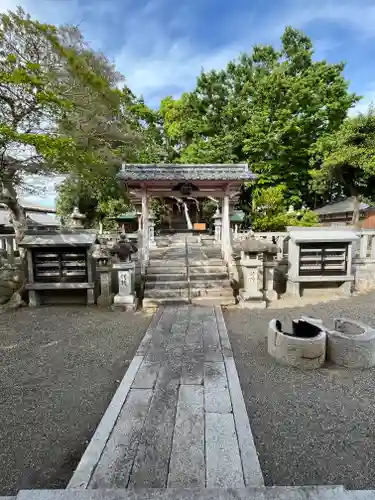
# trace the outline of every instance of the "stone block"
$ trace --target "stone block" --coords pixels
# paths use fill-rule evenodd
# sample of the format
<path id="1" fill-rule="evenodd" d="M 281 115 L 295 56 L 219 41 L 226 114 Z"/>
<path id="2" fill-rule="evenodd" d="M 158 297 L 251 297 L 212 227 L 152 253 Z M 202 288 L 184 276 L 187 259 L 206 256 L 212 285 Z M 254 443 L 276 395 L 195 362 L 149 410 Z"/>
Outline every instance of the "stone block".
<path id="1" fill-rule="evenodd" d="M 326 356 L 326 331 L 322 328 L 316 336 L 304 338 L 286 334 L 282 332 L 280 320 L 273 319 L 269 324 L 267 339 L 268 353 L 282 364 L 289 365 L 303 369 L 316 369 L 324 364 Z M 310 325 L 319 326 L 315 323 L 310 322 Z"/>
<path id="2" fill-rule="evenodd" d="M 168 480 L 168 487 L 205 487 L 205 470 L 204 415 L 203 386 L 187 386 L 181 385 L 179 391 L 179 395 L 170 462 Z"/>
<path id="3" fill-rule="evenodd" d="M 114 296 L 113 292 L 112 294 L 108 295 L 101 294 L 97 299 L 97 306 L 101 308 L 107 308 L 111 306 L 113 302 Z"/>
<path id="4" fill-rule="evenodd" d="M 375 330 L 366 324 L 343 318 L 345 319 L 335 319 L 335 329 L 327 332 L 328 340 L 328 348 L 327 353 L 328 359 L 336 364 L 350 368 L 369 368 L 375 365 Z"/>
<path id="5" fill-rule="evenodd" d="M 37 291 L 31 290 L 29 292 L 29 306 L 32 307 L 37 307 L 41 304 L 40 295 Z"/>
<path id="6" fill-rule="evenodd" d="M 232 414 L 206 413 L 205 418 L 205 441 L 206 445 L 205 449 L 206 455 L 206 483 L 207 488 L 236 488 L 244 486 L 244 479 L 240 454 L 233 415 Z"/>
<path id="7" fill-rule="evenodd" d="M 241 290 L 238 297 L 239 308 L 252 309 L 265 309 L 267 305 L 266 301 L 264 299 L 263 301 L 263 296 L 256 299 L 252 298 L 250 301 L 246 296 L 245 298 Z"/>

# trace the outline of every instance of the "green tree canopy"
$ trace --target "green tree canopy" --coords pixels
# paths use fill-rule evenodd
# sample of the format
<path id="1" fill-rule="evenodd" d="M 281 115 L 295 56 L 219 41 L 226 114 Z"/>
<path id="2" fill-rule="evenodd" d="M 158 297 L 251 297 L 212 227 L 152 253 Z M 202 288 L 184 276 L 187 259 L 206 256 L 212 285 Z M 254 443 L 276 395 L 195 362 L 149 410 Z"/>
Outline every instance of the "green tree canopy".
<path id="1" fill-rule="evenodd" d="M 335 132 L 320 139 L 315 146 L 316 157 L 312 161 L 315 167 L 311 172 L 312 178 L 312 186 L 315 191 L 323 193 L 330 193 L 330 197 L 351 196 L 356 199 L 356 208 L 353 214 L 353 224 L 359 223 L 359 203 L 361 199 L 375 200 L 375 109 L 371 107 L 367 113 L 346 119 L 340 128 Z"/>
<path id="2" fill-rule="evenodd" d="M 309 167 L 312 155 L 311 150 L 318 139 L 337 130 L 346 116 L 349 109 L 359 98 L 348 91 L 348 85 L 343 76 L 344 64 L 331 64 L 326 61 L 316 61 L 313 57 L 312 41 L 300 31 L 287 27 L 282 37 L 280 50 L 268 45 L 254 47 L 252 54 L 242 54 L 238 59 L 231 61 L 225 70 L 202 72 L 193 91 L 176 100 L 169 97 L 162 101 L 160 110 L 163 120 L 164 132 L 178 161 L 195 163 L 202 162 L 248 162 L 258 178 L 255 184 L 255 190 L 281 185 L 285 187 L 285 196 L 289 203 L 299 206 L 303 204 L 312 207 L 315 195 L 311 192 Z"/>
<path id="3" fill-rule="evenodd" d="M 57 213 L 64 221 L 68 221 L 75 207 L 78 207 L 79 211 L 86 216 L 86 226 L 91 227 L 99 225 L 109 227 L 114 226 L 109 219 L 131 209 L 131 205 L 126 193 L 116 181 L 115 176 L 106 175 L 91 183 L 85 177 L 81 177 L 77 175 L 72 175 L 61 183 L 58 189 L 58 194 L 56 207 Z"/>
<path id="4" fill-rule="evenodd" d="M 133 160 L 138 154 L 137 145 L 143 143 L 140 117 L 134 115 L 131 108 L 135 103 L 129 101 L 127 90 L 119 91 L 118 86 L 122 78 L 105 56 L 90 49 L 84 41 L 78 29 L 71 27 L 58 28 L 33 20 L 21 9 L 0 16 L 0 201 L 8 206 L 12 214 L 17 239 L 21 238 L 26 226 L 26 219 L 17 199 L 17 188 L 30 173 L 76 173 L 80 179 L 86 179 L 89 184 L 101 182 L 103 178 L 113 174 L 113 168 L 128 160 Z"/>

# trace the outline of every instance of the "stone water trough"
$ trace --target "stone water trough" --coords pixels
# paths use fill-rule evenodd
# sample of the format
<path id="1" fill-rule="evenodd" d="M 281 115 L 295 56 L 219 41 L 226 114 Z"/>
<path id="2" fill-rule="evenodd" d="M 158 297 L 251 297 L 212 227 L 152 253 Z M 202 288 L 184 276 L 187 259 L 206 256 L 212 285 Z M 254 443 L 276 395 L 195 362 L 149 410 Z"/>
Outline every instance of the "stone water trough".
<path id="1" fill-rule="evenodd" d="M 327 355 L 328 359 L 336 364 L 350 368 L 372 368 L 375 364 L 375 329 L 363 323 L 344 318 L 334 320 L 335 328 L 327 331 Z"/>
<path id="2" fill-rule="evenodd" d="M 298 320 L 293 320 L 291 333 L 283 331 L 281 323 L 278 319 L 273 319 L 269 324 L 267 339 L 268 353 L 281 364 L 293 366 L 302 369 L 316 369 L 322 366 L 326 360 L 348 368 L 360 368 L 365 369 L 375 366 L 375 329 L 363 323 L 345 318 L 334 319 L 334 330 L 326 329 L 321 319 L 303 316 Z"/>
<path id="3" fill-rule="evenodd" d="M 283 331 L 281 323 L 278 319 L 273 319 L 269 324 L 267 341 L 268 343 L 268 353 L 280 363 L 303 369 L 316 369 L 322 366 L 326 358 L 326 331 L 321 320 L 304 316 L 297 320 L 293 320 L 293 329 L 291 333 Z"/>

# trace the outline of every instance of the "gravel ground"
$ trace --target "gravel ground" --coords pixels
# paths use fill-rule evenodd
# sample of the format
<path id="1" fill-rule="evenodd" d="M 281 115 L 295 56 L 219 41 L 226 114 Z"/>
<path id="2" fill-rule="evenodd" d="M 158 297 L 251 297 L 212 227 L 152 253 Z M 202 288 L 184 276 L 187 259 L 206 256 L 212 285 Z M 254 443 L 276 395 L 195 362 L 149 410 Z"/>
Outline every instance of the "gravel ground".
<path id="1" fill-rule="evenodd" d="M 250 421 L 266 485 L 291 485 L 344 484 L 347 488 L 358 489 L 375 488 L 375 370 L 350 370 L 329 364 L 320 370 L 304 372 L 297 369 L 276 365 L 266 352 L 266 335 L 268 323 L 274 317 L 281 319 L 284 327 L 291 326 L 291 319 L 306 313 L 323 318 L 328 326 L 333 326 L 332 318 L 343 316 L 363 321 L 375 327 L 375 293 L 341 300 L 303 308 L 271 311 L 228 310 L 224 313 Z"/>
<path id="2" fill-rule="evenodd" d="M 38 309 L 23 309 L 11 314 L 0 314 L 0 495 L 15 494 L 19 489 L 40 488 L 64 488 L 68 482 L 129 364 L 149 324 L 150 316 L 142 313 L 100 311 L 96 309 L 46 307 Z"/>

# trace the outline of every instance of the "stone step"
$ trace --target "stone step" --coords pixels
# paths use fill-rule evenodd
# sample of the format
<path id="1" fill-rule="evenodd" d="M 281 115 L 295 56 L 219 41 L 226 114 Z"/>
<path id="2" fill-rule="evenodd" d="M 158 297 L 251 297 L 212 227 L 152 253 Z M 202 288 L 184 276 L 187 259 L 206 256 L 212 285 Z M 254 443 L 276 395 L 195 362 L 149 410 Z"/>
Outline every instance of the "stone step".
<path id="1" fill-rule="evenodd" d="M 154 309 L 161 306 L 171 305 L 172 306 L 174 305 L 189 304 L 189 299 L 186 297 L 161 297 L 157 298 L 153 297 L 144 297 L 142 302 L 142 306 L 144 309 L 151 308 L 149 309 Z"/>
<path id="2" fill-rule="evenodd" d="M 44 490 L 24 490 L 19 492 L 16 500 L 179 500 L 295 500 L 353 500 L 358 499 L 375 500 L 375 491 L 346 491 L 340 486 L 317 486 L 299 487 L 277 486 L 275 487 L 248 487 L 227 489 L 211 488 L 186 488 L 182 489 L 176 488 L 170 488 L 160 489 L 156 488 L 136 489 L 86 489 Z"/>
<path id="3" fill-rule="evenodd" d="M 146 283 L 165 283 L 176 282 L 181 281 L 179 282 L 187 281 L 187 273 L 180 273 L 168 274 L 162 273 L 164 274 L 147 274 Z"/>
<path id="4" fill-rule="evenodd" d="M 226 273 L 228 274 L 228 271 L 227 267 L 223 265 L 224 264 L 218 265 L 207 264 L 203 266 L 189 266 L 190 272 L 192 274 L 198 274 L 200 273 L 205 274 Z"/>
<path id="5" fill-rule="evenodd" d="M 181 279 L 181 276 L 176 276 L 176 280 L 164 280 L 164 276 L 157 276 L 158 279 L 154 280 L 147 280 L 145 284 L 145 290 L 167 289 L 171 289 L 188 288 L 189 284 L 188 279 Z M 224 279 L 222 280 L 194 281 L 190 282 L 190 287 L 195 290 L 232 290 L 229 279 Z"/>
<path id="6" fill-rule="evenodd" d="M 190 281 L 190 286 L 197 289 L 214 288 L 220 289 L 221 288 L 227 288 L 231 289 L 231 284 L 230 280 L 226 277 L 222 279 L 207 279 L 204 277 L 201 279 L 196 279 L 196 276 L 195 279 Z"/>
<path id="7" fill-rule="evenodd" d="M 159 289 L 156 289 L 146 290 L 144 294 L 145 299 L 146 298 L 172 298 L 174 297 L 181 298 L 179 297 L 188 298 L 189 294 L 189 292 L 188 288 L 180 288 L 182 287 L 171 290 L 157 288 Z"/>
<path id="8" fill-rule="evenodd" d="M 171 263 L 173 263 L 173 267 L 186 267 L 186 259 L 168 258 L 168 260 L 162 259 L 150 259 L 148 266 L 149 267 L 161 267 L 159 268 L 167 267 L 167 268 L 171 266 Z"/>
<path id="9" fill-rule="evenodd" d="M 188 261 L 189 266 L 197 267 L 198 266 L 222 266 L 226 267 L 222 259 L 207 259 L 193 258 L 189 258 Z"/>
<path id="10" fill-rule="evenodd" d="M 227 280 L 228 278 L 228 273 L 225 269 L 225 272 L 211 273 L 190 273 L 190 281 L 193 282 L 208 282 L 212 280 L 216 281 Z"/>
<path id="11" fill-rule="evenodd" d="M 146 281 L 145 286 L 145 290 L 154 290 L 159 289 L 157 290 L 172 289 L 183 289 L 188 288 L 188 281 L 179 279 L 175 281 L 158 281 L 160 280 L 154 281 Z"/>
<path id="12" fill-rule="evenodd" d="M 178 275 L 176 274 L 182 275 L 186 275 L 187 272 L 186 267 L 174 267 L 176 266 L 170 264 L 169 267 L 154 267 L 152 266 L 147 268 L 146 274 L 149 275 L 166 275 L 171 274 Z"/>
<path id="13" fill-rule="evenodd" d="M 192 297 L 190 302 L 195 305 L 206 306 L 213 306 L 218 305 L 223 306 L 234 305 L 236 302 L 232 292 L 232 296 L 227 295 L 225 296 L 206 296 Z"/>
<path id="14" fill-rule="evenodd" d="M 233 297 L 233 292 L 232 288 L 228 287 L 218 288 L 201 288 L 191 287 L 190 290 L 190 294 L 191 298 L 196 297 L 229 297 Z"/>

